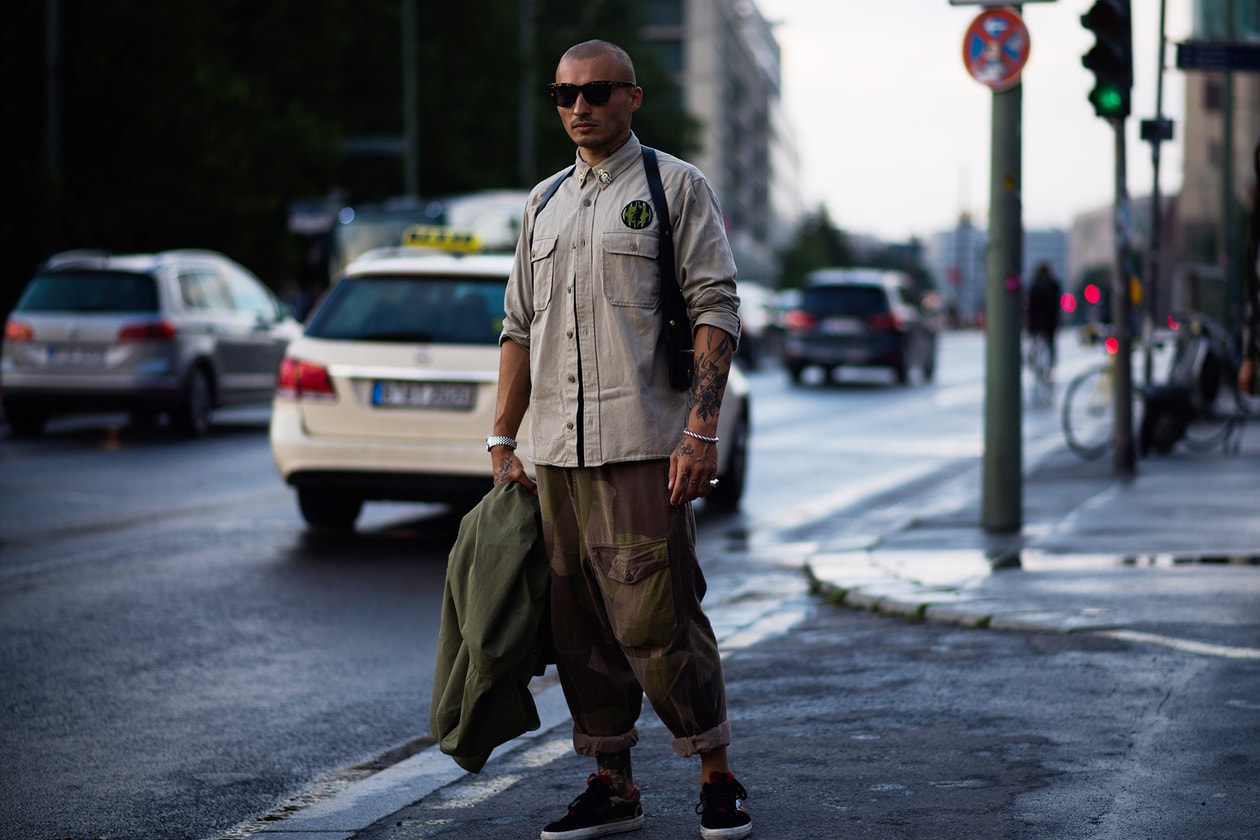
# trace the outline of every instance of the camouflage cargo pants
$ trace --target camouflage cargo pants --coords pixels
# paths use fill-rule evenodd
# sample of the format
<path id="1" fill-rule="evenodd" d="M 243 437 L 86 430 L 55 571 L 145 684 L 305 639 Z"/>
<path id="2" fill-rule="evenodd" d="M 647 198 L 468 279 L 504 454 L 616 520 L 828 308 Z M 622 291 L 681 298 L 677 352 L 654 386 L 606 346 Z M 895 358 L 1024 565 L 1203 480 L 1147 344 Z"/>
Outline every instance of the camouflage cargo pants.
<path id="1" fill-rule="evenodd" d="M 574 469 L 538 466 L 544 539 L 552 562 L 551 612 L 559 675 L 574 722 L 574 748 L 579 754 L 593 756 L 626 750 L 639 740 L 636 726 L 644 694 L 672 734 L 673 750 L 685 757 L 727 745 L 730 739 L 721 662 L 713 629 L 700 604 L 707 586 L 695 552 L 695 523 L 690 505 L 671 506 L 667 499 L 668 461 L 658 460 Z"/>

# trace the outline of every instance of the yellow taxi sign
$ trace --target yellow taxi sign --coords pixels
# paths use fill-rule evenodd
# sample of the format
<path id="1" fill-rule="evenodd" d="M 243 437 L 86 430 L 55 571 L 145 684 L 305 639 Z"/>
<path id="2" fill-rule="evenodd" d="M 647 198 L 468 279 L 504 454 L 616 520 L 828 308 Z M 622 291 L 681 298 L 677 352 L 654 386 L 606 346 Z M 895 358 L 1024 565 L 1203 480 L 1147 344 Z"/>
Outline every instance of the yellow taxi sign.
<path id="1" fill-rule="evenodd" d="M 413 225 L 404 230 L 402 237 L 402 245 L 409 247 L 423 247 L 449 251 L 468 252 L 475 252 L 481 249 L 479 237 L 475 232 L 459 230 L 447 227 L 428 225 Z"/>

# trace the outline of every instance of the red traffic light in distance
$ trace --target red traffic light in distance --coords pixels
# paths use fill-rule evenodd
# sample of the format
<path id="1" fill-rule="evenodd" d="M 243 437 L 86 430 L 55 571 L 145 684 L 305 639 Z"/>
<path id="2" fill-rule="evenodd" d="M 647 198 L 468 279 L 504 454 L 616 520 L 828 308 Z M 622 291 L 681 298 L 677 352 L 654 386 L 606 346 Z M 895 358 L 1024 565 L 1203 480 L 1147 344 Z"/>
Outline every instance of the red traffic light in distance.
<path id="1" fill-rule="evenodd" d="M 1129 116 L 1131 108 L 1131 89 L 1133 80 L 1131 19 L 1130 0 L 1096 0 L 1087 13 L 1081 16 L 1082 26 L 1095 34 L 1096 42 L 1092 49 L 1082 57 L 1082 64 L 1094 73 L 1095 84 L 1088 97 L 1097 116 L 1109 119 L 1122 119 Z"/>

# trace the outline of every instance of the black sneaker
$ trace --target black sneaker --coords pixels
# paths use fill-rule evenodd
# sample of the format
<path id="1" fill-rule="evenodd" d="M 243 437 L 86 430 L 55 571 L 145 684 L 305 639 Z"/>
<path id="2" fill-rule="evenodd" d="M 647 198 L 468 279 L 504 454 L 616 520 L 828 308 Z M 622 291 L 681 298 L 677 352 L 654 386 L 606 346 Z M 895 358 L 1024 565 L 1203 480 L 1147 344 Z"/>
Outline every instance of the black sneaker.
<path id="1" fill-rule="evenodd" d="M 700 801 L 695 810 L 701 815 L 700 837 L 704 840 L 737 840 L 748 837 L 752 832 L 751 817 L 744 808 L 742 800 L 748 797 L 746 791 L 732 774 L 713 772 L 710 777 L 710 781 L 702 785 Z"/>
<path id="2" fill-rule="evenodd" d="M 541 840 L 582 840 L 638 830 L 643 827 L 645 821 L 641 807 L 639 792 L 636 788 L 631 798 L 624 799 L 614 793 L 607 777 L 592 774 L 588 779 L 588 788 L 570 803 L 568 813 L 565 817 L 547 825 L 541 833 Z"/>

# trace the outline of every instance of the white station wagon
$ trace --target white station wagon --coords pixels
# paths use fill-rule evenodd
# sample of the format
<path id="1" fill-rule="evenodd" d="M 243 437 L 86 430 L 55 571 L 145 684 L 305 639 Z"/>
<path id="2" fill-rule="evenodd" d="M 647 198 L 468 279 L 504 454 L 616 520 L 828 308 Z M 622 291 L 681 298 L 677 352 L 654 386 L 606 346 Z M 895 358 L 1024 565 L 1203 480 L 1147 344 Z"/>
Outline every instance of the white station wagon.
<path id="1" fill-rule="evenodd" d="M 505 287 L 512 263 L 511 255 L 437 253 L 401 248 L 370 251 L 351 264 L 309 321 L 303 336 L 292 343 L 281 365 L 270 428 L 271 449 L 280 474 L 297 492 L 300 511 L 311 528 L 351 529 L 366 500 L 441 502 L 460 508 L 470 507 L 493 486 L 484 440 L 493 425 Z M 733 369 L 720 422 L 719 485 L 704 504 L 732 510 L 739 505 L 746 470 L 749 403 L 747 384 L 738 370 Z M 519 454 L 529 465 L 530 441 L 523 437 Z"/>

